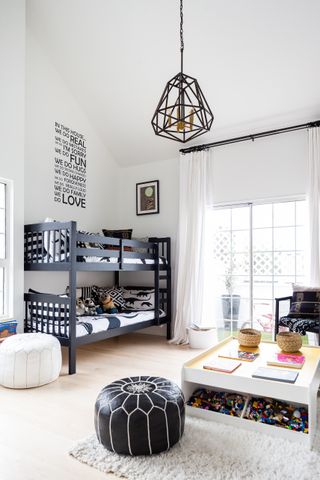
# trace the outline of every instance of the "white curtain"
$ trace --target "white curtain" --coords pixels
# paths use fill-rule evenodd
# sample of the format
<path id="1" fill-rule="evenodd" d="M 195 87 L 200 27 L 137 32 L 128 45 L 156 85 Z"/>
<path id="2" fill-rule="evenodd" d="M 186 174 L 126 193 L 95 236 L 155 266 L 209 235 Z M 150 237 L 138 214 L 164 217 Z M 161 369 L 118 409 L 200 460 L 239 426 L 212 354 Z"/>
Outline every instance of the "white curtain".
<path id="1" fill-rule="evenodd" d="M 206 150 L 180 155 L 180 185 L 179 208 L 179 221 L 176 254 L 175 289 L 175 302 L 174 333 L 172 343 L 187 343 L 187 327 L 193 323 L 200 325 L 204 321 L 206 310 L 204 305 L 205 299 L 205 286 L 206 252 L 207 248 L 206 237 L 206 216 L 207 206 L 212 204 L 212 180 L 213 176 L 212 151 Z"/>
<path id="2" fill-rule="evenodd" d="M 307 265 L 308 283 L 311 286 L 320 286 L 320 128 L 316 127 L 309 129 L 309 150 L 307 172 L 307 194 L 308 216 L 308 230 L 309 244 L 307 250 Z"/>

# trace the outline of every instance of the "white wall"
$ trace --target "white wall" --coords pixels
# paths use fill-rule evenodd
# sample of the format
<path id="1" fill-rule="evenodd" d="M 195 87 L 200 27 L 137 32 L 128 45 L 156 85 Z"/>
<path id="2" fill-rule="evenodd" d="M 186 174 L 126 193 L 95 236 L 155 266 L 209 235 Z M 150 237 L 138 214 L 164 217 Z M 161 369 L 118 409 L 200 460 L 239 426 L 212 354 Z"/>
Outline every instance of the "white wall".
<path id="1" fill-rule="evenodd" d="M 171 237 L 171 246 L 173 262 L 174 265 L 178 217 L 179 187 L 179 161 L 177 157 L 169 160 L 127 167 L 122 167 L 120 170 L 118 196 L 118 218 L 115 225 L 119 228 L 132 228 L 133 232 L 132 236 L 136 238 L 156 236 L 159 237 Z M 136 184 L 151 180 L 159 180 L 159 200 L 160 214 L 136 215 Z M 133 274 L 126 274 L 130 284 L 137 281 L 133 279 Z"/>
<path id="2" fill-rule="evenodd" d="M 127 167 L 122 167 L 120 171 L 118 195 L 118 201 L 119 209 L 117 223 L 118 227 L 129 228 L 133 228 L 133 237 L 154 236 L 172 236 L 175 240 L 178 215 L 178 202 L 179 194 L 178 171 L 178 154 L 177 157 L 169 160 Z M 148 215 L 136 215 L 136 184 L 151 180 L 159 180 L 160 205 L 160 213 Z"/>
<path id="3" fill-rule="evenodd" d="M 43 221 L 45 217 L 52 217 L 58 220 L 77 220 L 80 228 L 92 231 L 98 230 L 116 217 L 115 209 L 111 207 L 116 191 L 116 187 L 118 167 L 98 136 L 79 105 L 75 100 L 59 75 L 29 31 L 27 31 L 26 102 L 26 123 L 25 218 L 26 223 Z M 87 155 L 87 194 L 86 209 L 54 202 L 53 194 L 54 172 L 54 142 L 55 132 L 54 128 L 55 120 L 81 133 L 86 137 Z"/>
<path id="4" fill-rule="evenodd" d="M 25 83 L 25 4 L 24 0 L 1 0 L 0 5 L 0 63 L 1 67 L 0 84 L 0 141 L 1 145 L 0 168 L 0 177 L 13 180 L 14 190 L 14 251 L 13 316 L 22 325 L 23 313 L 23 218 L 24 212 L 23 208 L 24 190 L 24 105 Z"/>
<path id="5" fill-rule="evenodd" d="M 117 189 L 118 173 L 119 169 L 79 105 L 31 33 L 27 30 L 26 99 L 26 148 L 25 171 L 25 223 L 34 223 L 41 222 L 47 217 L 62 221 L 76 220 L 79 228 L 93 232 L 101 232 L 101 227 L 110 227 L 117 217 L 117 207 L 115 199 Z M 83 134 L 86 138 L 87 156 L 87 189 L 86 208 L 66 205 L 54 201 L 54 152 L 55 122 L 59 122 Z M 62 273 L 28 272 L 25 276 L 25 291 L 30 287 L 43 291 L 63 292 L 68 281 L 68 276 Z M 78 284 L 109 284 L 110 274 L 80 274 L 78 276 Z"/>
<path id="6" fill-rule="evenodd" d="M 178 174 L 179 170 L 178 153 L 177 157 L 169 160 L 145 164 L 129 167 L 122 167 L 120 171 L 118 195 L 118 219 L 115 227 L 124 228 L 133 228 L 133 237 L 149 237 L 153 236 L 164 237 L 171 237 L 172 258 L 174 263 L 178 217 L 179 185 L 179 179 Z M 159 180 L 160 206 L 160 213 L 148 215 L 136 216 L 136 184 L 150 180 Z M 148 272 L 140 272 L 137 278 L 137 273 L 121 273 L 122 284 L 137 284 L 137 282 L 153 283 L 152 273 Z M 153 327 L 152 328 L 143 330 L 142 333 L 165 334 L 164 329 Z"/>
<path id="7" fill-rule="evenodd" d="M 254 142 L 245 142 L 218 147 L 213 150 L 214 162 L 213 176 L 214 198 L 214 203 L 224 203 L 299 195 L 304 194 L 306 186 L 306 163 L 308 152 L 308 140 L 307 131 L 303 130 L 255 140 Z M 179 156 L 177 148 L 177 157 L 173 159 L 159 162 L 144 164 L 120 169 L 120 180 L 117 199 L 119 210 L 116 226 L 120 228 L 133 228 L 133 236 L 171 236 L 173 240 L 173 252 L 174 254 L 178 219 L 179 183 Z M 149 180 L 160 180 L 160 214 L 136 216 L 136 183 Z"/>

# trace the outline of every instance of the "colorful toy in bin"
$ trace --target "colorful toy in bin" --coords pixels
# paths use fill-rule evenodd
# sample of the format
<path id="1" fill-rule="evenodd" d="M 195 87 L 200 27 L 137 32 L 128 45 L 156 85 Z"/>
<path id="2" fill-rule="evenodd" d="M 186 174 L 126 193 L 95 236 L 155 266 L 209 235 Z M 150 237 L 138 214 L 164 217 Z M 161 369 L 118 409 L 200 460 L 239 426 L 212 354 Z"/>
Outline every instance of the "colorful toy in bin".
<path id="1" fill-rule="evenodd" d="M 298 407 L 279 400 L 266 398 L 261 398 L 255 397 L 250 400 L 245 413 L 244 418 L 251 420 L 301 432 L 308 433 L 308 410 L 304 407 Z"/>
<path id="2" fill-rule="evenodd" d="M 224 392 L 218 391 L 213 391 L 201 388 L 194 392 L 187 403 L 187 405 L 194 407 L 217 412 L 232 416 L 240 417 L 245 404 L 245 397 L 239 394 L 235 393 Z"/>
<path id="3" fill-rule="evenodd" d="M 2 339 L 12 335 L 16 334 L 17 322 L 18 321 L 12 320 L 8 321 L 6 321 L 0 322 L 0 339 Z"/>

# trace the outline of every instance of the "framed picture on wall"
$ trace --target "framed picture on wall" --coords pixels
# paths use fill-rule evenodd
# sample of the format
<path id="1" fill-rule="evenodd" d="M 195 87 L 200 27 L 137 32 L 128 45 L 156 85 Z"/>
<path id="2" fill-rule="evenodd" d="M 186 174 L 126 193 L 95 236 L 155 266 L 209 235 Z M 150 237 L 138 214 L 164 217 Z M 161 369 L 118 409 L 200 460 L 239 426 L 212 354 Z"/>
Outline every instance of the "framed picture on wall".
<path id="1" fill-rule="evenodd" d="M 159 213 L 159 180 L 154 180 L 150 181 L 136 184 L 136 214 L 138 215 L 155 214 Z"/>

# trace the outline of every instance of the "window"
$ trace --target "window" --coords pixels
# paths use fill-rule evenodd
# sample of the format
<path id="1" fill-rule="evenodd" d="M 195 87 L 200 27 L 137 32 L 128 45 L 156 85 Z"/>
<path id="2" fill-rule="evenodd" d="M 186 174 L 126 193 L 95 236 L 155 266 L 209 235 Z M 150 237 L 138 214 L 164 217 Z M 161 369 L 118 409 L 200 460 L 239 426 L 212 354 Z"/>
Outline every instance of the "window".
<path id="1" fill-rule="evenodd" d="M 260 204 L 246 204 L 222 207 L 218 207 L 210 211 L 211 234 L 213 239 L 213 266 L 214 270 L 213 283 L 215 299 L 214 305 L 215 317 L 218 321 L 218 327 L 233 331 L 246 326 L 251 326 L 272 334 L 274 319 L 274 297 L 292 295 L 292 283 L 304 283 L 304 222 L 306 205 L 304 200 L 289 201 Z"/>
<path id="2" fill-rule="evenodd" d="M 10 288 L 10 283 L 12 279 L 12 263 L 11 232 L 10 197 L 11 185 L 9 181 L 0 179 L 0 320 L 9 317 L 11 313 L 11 304 L 12 288 Z"/>

